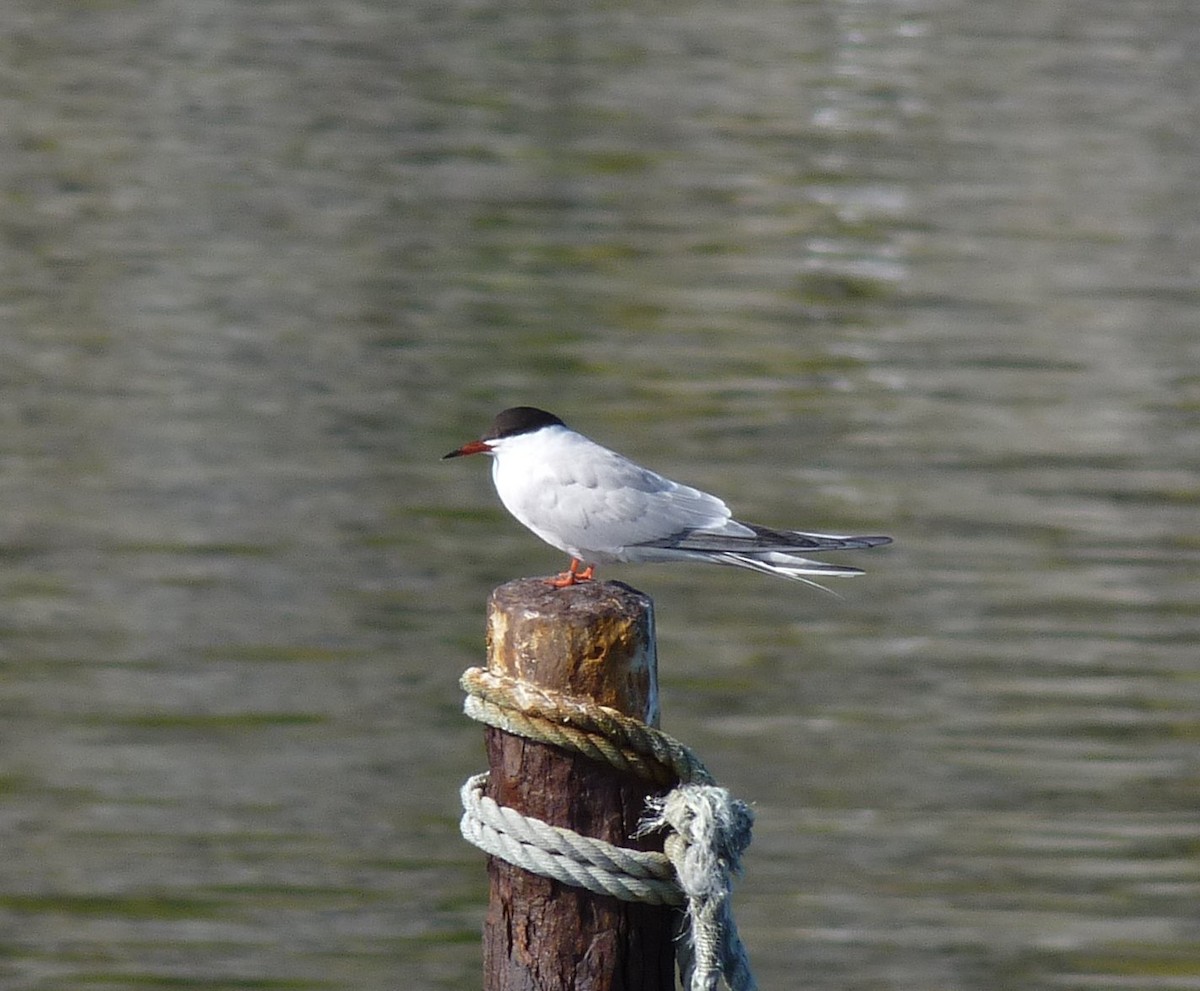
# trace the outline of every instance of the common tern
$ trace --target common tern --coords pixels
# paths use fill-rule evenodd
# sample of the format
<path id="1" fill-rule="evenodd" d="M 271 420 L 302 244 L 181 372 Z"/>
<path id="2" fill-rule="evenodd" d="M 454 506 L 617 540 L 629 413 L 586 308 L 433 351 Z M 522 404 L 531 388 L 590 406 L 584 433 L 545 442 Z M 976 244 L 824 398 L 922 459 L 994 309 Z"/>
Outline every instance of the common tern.
<path id="1" fill-rule="evenodd" d="M 707 562 L 738 567 L 816 585 L 808 576 L 847 577 L 863 573 L 860 569 L 809 560 L 803 554 L 872 548 L 892 542 L 888 536 L 846 536 L 776 529 L 736 521 L 725 503 L 715 496 L 668 479 L 569 429 L 559 417 L 535 407 L 517 406 L 500 412 L 484 435 L 444 455 L 445 459 L 480 453 L 492 456 L 492 481 L 503 504 L 517 520 L 549 544 L 571 556 L 569 569 L 547 582 L 561 588 L 593 579 L 596 564 L 616 562 Z"/>

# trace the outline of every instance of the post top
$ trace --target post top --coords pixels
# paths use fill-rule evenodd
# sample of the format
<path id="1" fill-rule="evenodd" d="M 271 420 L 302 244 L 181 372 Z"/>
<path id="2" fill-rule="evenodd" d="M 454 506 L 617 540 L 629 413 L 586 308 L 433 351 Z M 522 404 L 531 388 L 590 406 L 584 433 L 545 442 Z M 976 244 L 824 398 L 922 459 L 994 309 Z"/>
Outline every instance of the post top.
<path id="1" fill-rule="evenodd" d="M 593 582 L 561 588 L 550 587 L 543 579 L 527 578 L 509 582 L 493 590 L 488 607 L 489 670 L 597 702 L 656 726 L 659 718 L 653 603 L 649 596 L 621 582 Z"/>
<path id="2" fill-rule="evenodd" d="M 494 589 L 491 595 L 492 606 L 503 609 L 520 608 L 548 616 L 579 614 L 593 611 L 638 613 L 653 609 L 652 599 L 645 593 L 623 582 L 615 581 L 590 581 L 563 588 L 551 587 L 543 578 L 522 578 L 510 581 Z"/>

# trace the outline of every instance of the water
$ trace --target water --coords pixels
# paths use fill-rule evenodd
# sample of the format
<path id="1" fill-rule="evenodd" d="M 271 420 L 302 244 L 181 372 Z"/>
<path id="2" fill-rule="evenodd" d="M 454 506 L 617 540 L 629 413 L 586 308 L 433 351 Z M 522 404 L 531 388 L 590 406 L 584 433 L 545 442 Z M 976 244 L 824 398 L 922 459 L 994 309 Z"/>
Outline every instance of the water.
<path id="1" fill-rule="evenodd" d="M 660 470 L 719 493 L 754 522 L 894 533 L 896 546 L 858 558 L 869 576 L 835 586 L 842 599 L 724 569 L 610 568 L 657 600 L 665 728 L 687 742 L 759 817 L 736 912 L 764 988 L 1200 988 L 1200 786 L 1196 507 L 1200 396 L 1197 28 L 1188 3 L 1160 3 L 817 3 L 566 9 L 551 5 L 204 3 L 169 9 L 18 3 L 6 14 L 3 263 L 0 641 L 0 986 L 9 989 L 168 987 L 457 988 L 478 986 L 484 862 L 457 838 L 457 786 L 481 764 L 480 730 L 459 716 L 458 672 L 482 659 L 483 600 L 496 583 L 563 564 L 499 510 L 481 463 L 437 461 L 509 404 L 532 402 Z"/>

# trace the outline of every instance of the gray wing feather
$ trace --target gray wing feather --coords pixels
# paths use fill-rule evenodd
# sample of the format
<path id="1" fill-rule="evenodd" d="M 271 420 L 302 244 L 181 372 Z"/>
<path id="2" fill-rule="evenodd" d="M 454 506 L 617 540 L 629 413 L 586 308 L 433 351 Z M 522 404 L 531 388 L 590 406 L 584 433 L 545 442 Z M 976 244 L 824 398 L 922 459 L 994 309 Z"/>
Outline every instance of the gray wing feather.
<path id="1" fill-rule="evenodd" d="M 660 539 L 645 542 L 642 546 L 698 551 L 726 552 L 744 554 L 760 554 L 773 551 L 796 552 L 815 552 L 865 549 L 891 543 L 891 538 L 880 536 L 845 536 L 778 530 L 730 520 L 738 531 L 727 528 L 714 530 L 704 529 L 683 530 Z"/>
<path id="2" fill-rule="evenodd" d="M 709 529 L 716 531 L 732 526 L 739 532 L 751 533 L 730 520 L 730 509 L 717 497 L 658 475 L 599 445 L 588 445 L 585 457 L 566 457 L 544 464 L 545 477 L 539 481 L 532 479 L 522 494 L 524 504 L 510 508 L 520 518 L 554 519 L 554 529 L 578 546 L 600 550 L 642 545 L 670 538 L 672 534 Z"/>

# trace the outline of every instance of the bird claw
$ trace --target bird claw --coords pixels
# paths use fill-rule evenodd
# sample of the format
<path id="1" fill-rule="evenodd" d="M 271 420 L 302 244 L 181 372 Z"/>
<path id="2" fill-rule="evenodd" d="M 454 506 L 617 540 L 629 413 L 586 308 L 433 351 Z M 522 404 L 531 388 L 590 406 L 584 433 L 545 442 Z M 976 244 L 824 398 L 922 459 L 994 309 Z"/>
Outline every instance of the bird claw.
<path id="1" fill-rule="evenodd" d="M 594 565 L 590 564 L 581 571 L 578 570 L 582 562 L 577 559 L 573 558 L 567 571 L 544 581 L 548 586 L 556 588 L 563 588 L 592 581 L 594 572 Z"/>

